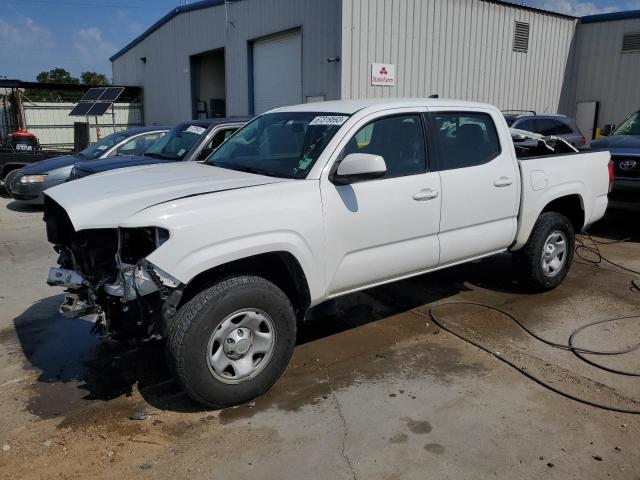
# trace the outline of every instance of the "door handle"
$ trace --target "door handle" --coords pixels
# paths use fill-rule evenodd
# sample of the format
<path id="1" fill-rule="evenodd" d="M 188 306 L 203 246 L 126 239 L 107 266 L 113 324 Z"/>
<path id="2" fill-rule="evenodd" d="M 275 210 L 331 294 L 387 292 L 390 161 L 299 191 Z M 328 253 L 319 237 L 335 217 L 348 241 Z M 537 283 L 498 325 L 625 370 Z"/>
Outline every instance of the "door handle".
<path id="1" fill-rule="evenodd" d="M 509 186 L 513 183 L 512 179 L 505 176 L 501 176 L 492 183 L 496 187 L 504 187 Z"/>
<path id="2" fill-rule="evenodd" d="M 413 195 L 413 199 L 417 201 L 426 201 L 434 199 L 438 197 L 440 193 L 436 190 L 430 189 L 424 189 L 420 191 Z"/>

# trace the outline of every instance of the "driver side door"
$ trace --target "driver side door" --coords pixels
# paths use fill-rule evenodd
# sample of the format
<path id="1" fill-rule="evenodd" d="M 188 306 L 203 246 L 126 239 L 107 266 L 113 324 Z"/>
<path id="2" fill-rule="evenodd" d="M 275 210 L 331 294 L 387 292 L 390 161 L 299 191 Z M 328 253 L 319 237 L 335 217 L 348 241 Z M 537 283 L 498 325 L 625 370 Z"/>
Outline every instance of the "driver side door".
<path id="1" fill-rule="evenodd" d="M 341 186 L 333 184 L 326 172 L 321 179 L 321 193 L 324 212 L 326 255 L 326 280 L 328 297 L 336 296 L 369 286 L 416 274 L 437 266 L 439 261 L 440 181 L 438 172 L 429 172 L 424 118 L 420 109 L 396 109 L 393 114 L 381 112 L 368 117 L 349 133 L 349 138 L 332 169 L 336 168 L 341 158 L 350 153 L 367 153 L 383 156 L 387 170 L 384 177 Z"/>

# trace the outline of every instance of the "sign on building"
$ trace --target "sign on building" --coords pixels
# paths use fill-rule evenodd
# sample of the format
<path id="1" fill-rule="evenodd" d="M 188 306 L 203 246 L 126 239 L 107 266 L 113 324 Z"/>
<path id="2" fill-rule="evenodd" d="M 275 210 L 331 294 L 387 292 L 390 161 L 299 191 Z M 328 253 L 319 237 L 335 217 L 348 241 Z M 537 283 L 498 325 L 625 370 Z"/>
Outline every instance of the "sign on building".
<path id="1" fill-rule="evenodd" d="M 394 64 L 372 63 L 371 72 L 371 86 L 395 86 L 396 69 Z"/>

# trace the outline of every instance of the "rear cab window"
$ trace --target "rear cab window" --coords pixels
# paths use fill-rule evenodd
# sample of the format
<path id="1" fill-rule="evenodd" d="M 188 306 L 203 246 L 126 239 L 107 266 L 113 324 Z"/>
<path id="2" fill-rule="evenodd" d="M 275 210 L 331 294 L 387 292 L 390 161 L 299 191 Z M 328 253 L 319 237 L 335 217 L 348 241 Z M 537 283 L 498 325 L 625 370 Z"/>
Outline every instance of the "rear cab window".
<path id="1" fill-rule="evenodd" d="M 435 165 L 438 170 L 446 170 L 478 166 L 489 162 L 501 154 L 502 150 L 495 124 L 490 114 L 481 112 L 436 112 L 431 115 L 431 120 L 436 153 Z"/>

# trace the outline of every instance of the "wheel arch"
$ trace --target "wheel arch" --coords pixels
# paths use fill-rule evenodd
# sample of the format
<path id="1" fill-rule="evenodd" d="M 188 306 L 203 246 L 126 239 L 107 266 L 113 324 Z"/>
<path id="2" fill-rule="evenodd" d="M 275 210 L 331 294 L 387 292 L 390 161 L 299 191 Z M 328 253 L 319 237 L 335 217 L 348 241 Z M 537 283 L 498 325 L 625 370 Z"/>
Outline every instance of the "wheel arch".
<path id="1" fill-rule="evenodd" d="M 293 254 L 287 251 L 273 251 L 249 256 L 224 263 L 206 270 L 198 274 L 187 283 L 182 294 L 180 305 L 184 304 L 205 288 L 222 279 L 237 275 L 254 275 L 262 277 L 278 286 L 290 300 L 298 317 L 302 317 L 311 303 L 311 297 L 309 283 L 301 264 Z"/>
<path id="2" fill-rule="evenodd" d="M 544 199 L 541 206 L 534 212 L 523 213 L 520 217 L 520 227 L 514 243 L 510 250 L 518 250 L 526 244 L 538 218 L 544 213 L 551 212 L 556 212 L 565 215 L 571 222 L 576 233 L 581 232 L 584 228 L 588 217 L 588 213 L 585 208 L 584 198 L 580 192 L 574 191 L 570 192 L 563 192 L 556 196 Z"/>

